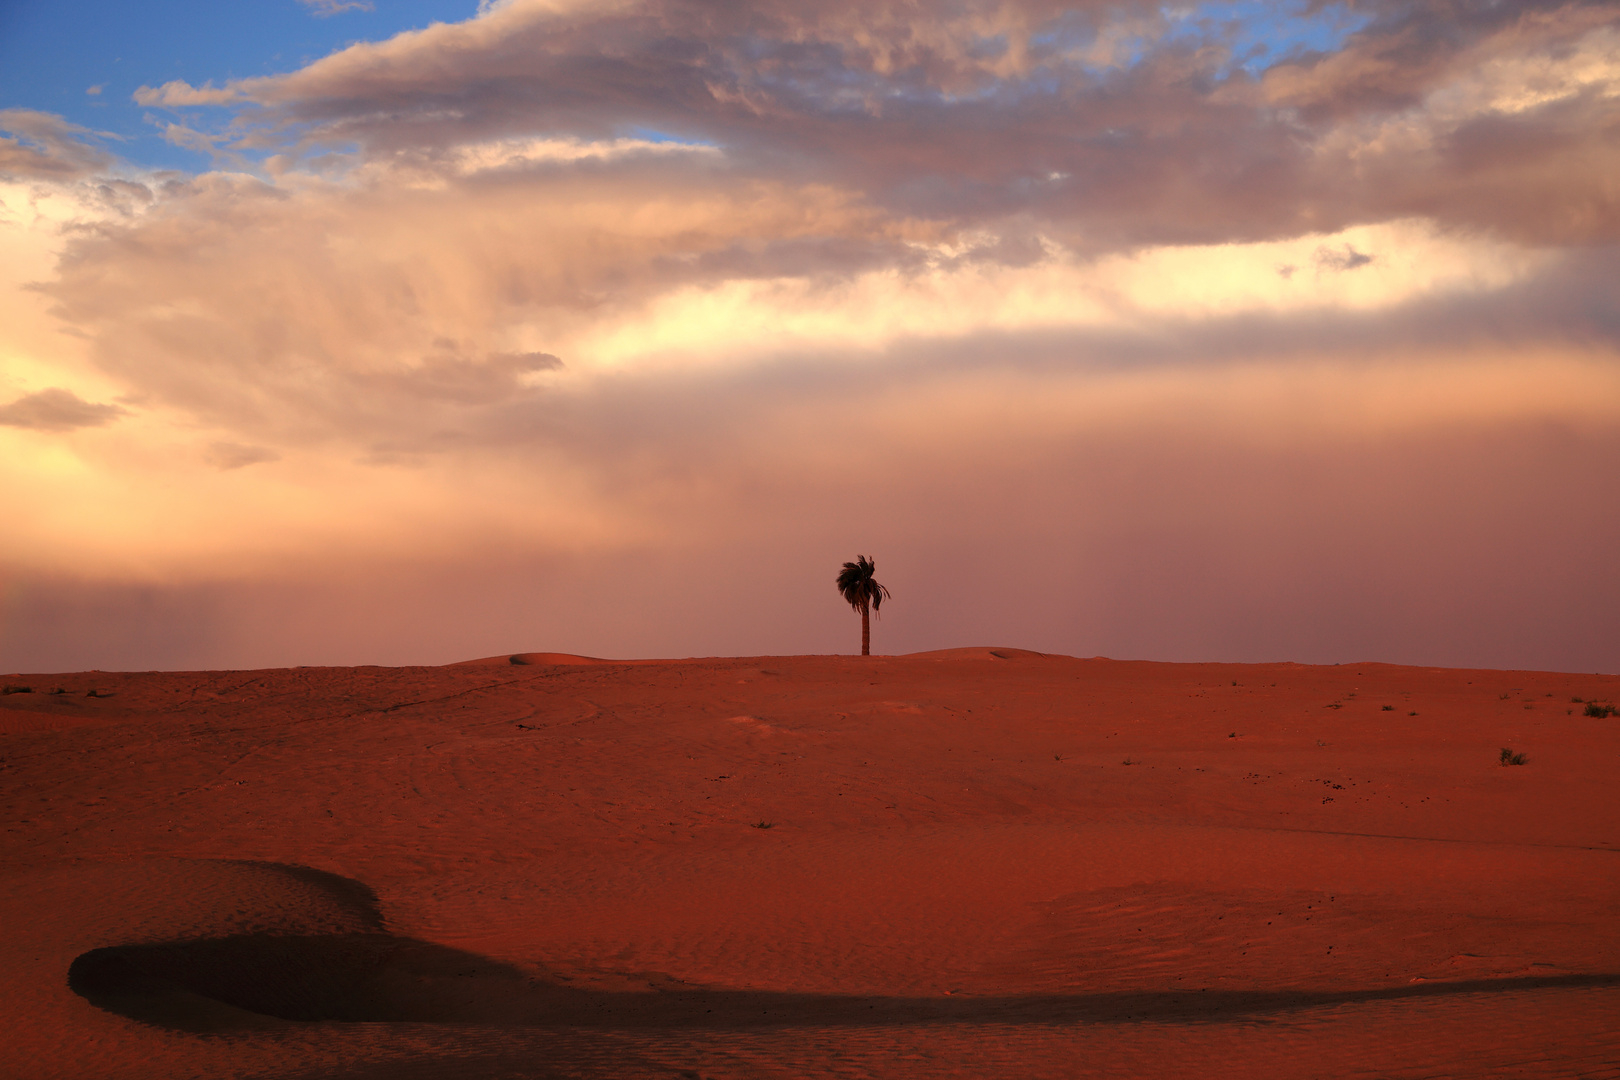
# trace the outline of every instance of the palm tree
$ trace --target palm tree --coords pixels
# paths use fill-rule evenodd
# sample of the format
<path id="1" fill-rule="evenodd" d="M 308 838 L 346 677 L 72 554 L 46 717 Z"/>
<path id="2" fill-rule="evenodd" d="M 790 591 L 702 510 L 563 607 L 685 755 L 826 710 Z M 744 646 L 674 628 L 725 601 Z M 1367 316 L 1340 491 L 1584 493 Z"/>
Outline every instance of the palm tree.
<path id="1" fill-rule="evenodd" d="M 875 561 L 859 554 L 856 562 L 845 562 L 836 580 L 836 586 L 842 597 L 862 616 L 862 656 L 870 655 L 870 612 L 878 609 L 882 601 L 890 596 L 889 590 L 874 580 Z"/>

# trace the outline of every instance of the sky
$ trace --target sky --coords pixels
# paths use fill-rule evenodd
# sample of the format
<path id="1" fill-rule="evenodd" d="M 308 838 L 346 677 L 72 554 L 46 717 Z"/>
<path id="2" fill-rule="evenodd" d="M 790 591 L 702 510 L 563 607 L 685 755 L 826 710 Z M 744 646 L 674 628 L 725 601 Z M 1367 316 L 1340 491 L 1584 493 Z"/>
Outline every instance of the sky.
<path id="1" fill-rule="evenodd" d="M 1615 4 L 1433 0 L 1195 4 L 730 0 L 256 0 L 251 4 L 0 1 L 0 672 L 436 663 L 523 650 L 662 657 L 855 652 L 860 622 L 832 588 L 841 563 L 867 554 L 893 595 L 873 624 L 873 651 L 896 653 L 979 644 L 1146 660 L 1356 662 L 1614 672 L 1620 668 L 1620 16 Z"/>

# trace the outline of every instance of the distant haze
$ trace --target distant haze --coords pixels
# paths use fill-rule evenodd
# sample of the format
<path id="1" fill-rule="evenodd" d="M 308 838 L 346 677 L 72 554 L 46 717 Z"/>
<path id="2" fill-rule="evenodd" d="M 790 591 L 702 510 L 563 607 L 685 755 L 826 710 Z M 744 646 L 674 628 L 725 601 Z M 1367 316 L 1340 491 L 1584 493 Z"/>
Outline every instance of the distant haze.
<path id="1" fill-rule="evenodd" d="M 1611 4 L 1379 3 L 1318 6 L 998 3 L 934 5 L 512 1 L 249 78 L 155 80 L 132 93 L 164 138 L 213 162 L 189 172 L 160 168 L 77 113 L 0 106 L 0 671 L 444 662 L 513 650 L 632 656 L 858 652 L 859 620 L 832 588 L 840 563 L 866 553 L 893 595 L 871 627 L 874 653 L 981 644 L 1144 659 L 1351 661 L 1617 671 L 1620 651 L 1620 23 Z M 352 16 L 346 5 L 308 4 L 325 28 Z"/>

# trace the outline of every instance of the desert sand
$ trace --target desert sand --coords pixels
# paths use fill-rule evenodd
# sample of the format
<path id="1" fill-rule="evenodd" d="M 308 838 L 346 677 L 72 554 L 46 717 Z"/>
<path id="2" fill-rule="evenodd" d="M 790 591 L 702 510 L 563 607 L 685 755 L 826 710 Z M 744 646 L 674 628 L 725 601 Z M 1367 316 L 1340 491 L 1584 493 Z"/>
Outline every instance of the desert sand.
<path id="1" fill-rule="evenodd" d="M 903 657 L 787 657 L 621 662 L 534 652 L 442 667 L 13 675 L 0 707 L 0 992 L 7 1021 L 0 1075 L 23 1078 L 854 1077 L 1620 1077 L 1620 717 L 1587 716 L 1583 702 L 1620 699 L 1616 676 L 1349 665 L 1161 664 L 965 649 Z"/>

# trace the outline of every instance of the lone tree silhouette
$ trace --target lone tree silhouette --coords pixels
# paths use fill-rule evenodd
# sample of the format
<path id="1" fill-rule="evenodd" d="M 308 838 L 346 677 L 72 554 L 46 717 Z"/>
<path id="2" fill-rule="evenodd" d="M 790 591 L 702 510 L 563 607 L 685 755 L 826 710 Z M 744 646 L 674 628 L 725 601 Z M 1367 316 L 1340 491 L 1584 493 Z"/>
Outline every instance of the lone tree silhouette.
<path id="1" fill-rule="evenodd" d="M 890 596 L 889 590 L 874 580 L 875 561 L 859 554 L 856 562 L 845 562 L 836 580 L 836 586 L 842 597 L 862 616 L 862 656 L 870 655 L 870 612 L 878 609 L 882 601 Z"/>

